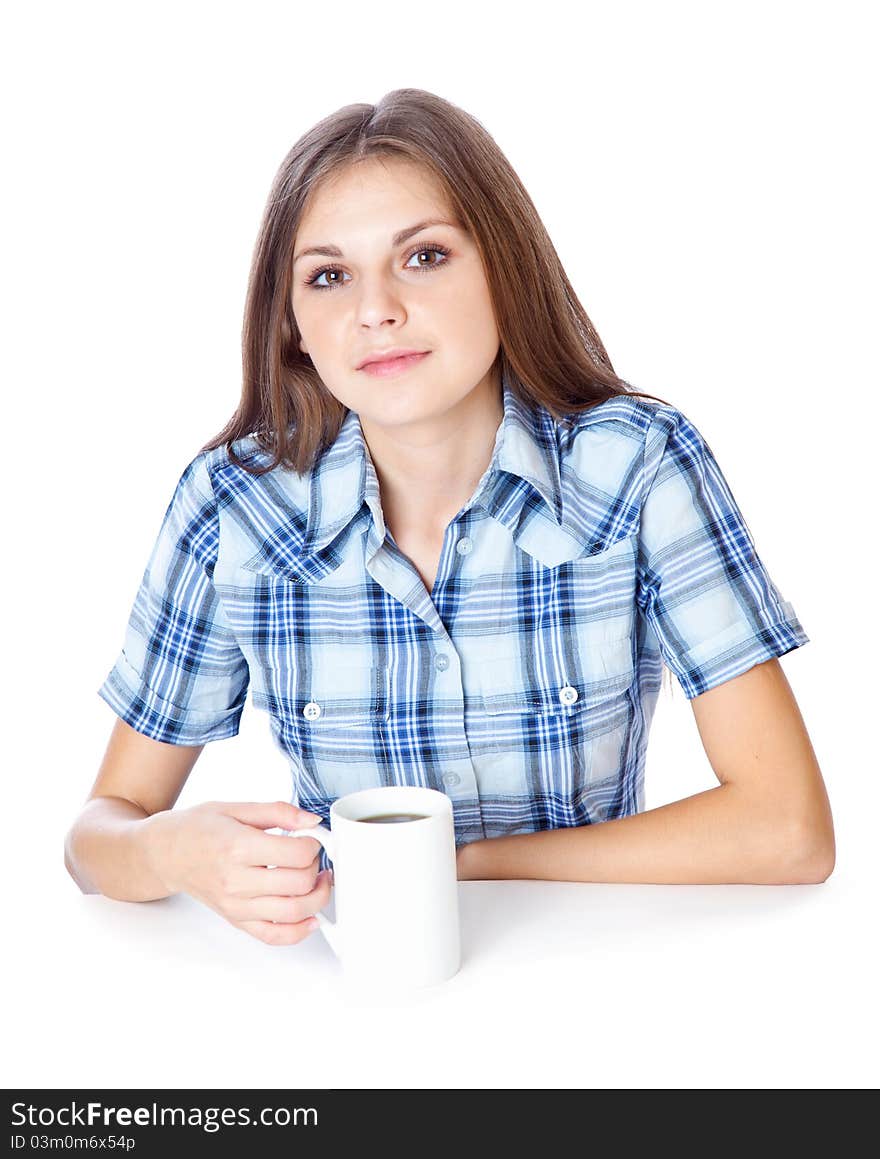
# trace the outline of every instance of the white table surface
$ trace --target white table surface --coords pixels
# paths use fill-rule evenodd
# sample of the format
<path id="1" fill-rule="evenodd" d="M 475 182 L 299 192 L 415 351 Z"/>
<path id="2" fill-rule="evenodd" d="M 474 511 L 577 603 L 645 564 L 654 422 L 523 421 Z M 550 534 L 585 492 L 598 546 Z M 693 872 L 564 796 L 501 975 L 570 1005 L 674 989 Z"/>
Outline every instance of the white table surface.
<path id="1" fill-rule="evenodd" d="M 14 899 L 10 919 L 26 936 L 9 941 L 7 996 L 12 998 L 5 1087 L 384 1088 L 795 1087 L 876 1085 L 876 959 L 870 946 L 871 923 L 857 924 L 842 901 L 844 875 L 817 886 L 666 886 L 524 881 L 459 882 L 463 959 L 459 974 L 439 987 L 379 998 L 351 992 L 329 947 L 318 932 L 296 947 L 270 947 L 243 933 L 187 894 L 142 904 L 82 894 L 62 871 L 37 914 Z"/>

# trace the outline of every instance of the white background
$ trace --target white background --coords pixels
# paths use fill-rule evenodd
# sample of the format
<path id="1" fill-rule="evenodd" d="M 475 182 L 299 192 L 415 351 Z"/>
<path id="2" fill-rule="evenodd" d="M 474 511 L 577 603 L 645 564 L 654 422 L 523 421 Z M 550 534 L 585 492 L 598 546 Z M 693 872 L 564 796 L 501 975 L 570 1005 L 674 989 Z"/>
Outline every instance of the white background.
<path id="1" fill-rule="evenodd" d="M 494 5 L 94 4 L 21 6 L 7 21 L 0 82 L 6 114 L 3 234 L 4 393 L 5 833 L 7 1086 L 399 1085 L 450 1086 L 877 1086 L 875 960 L 868 935 L 876 924 L 877 709 L 877 323 L 876 42 L 869 3 L 559 3 L 536 6 Z M 240 386 L 240 329 L 252 246 L 273 175 L 291 144 L 326 113 L 406 85 L 431 90 L 472 112 L 498 141 L 525 184 L 619 375 L 681 408 L 707 438 L 741 506 L 767 568 L 812 640 L 783 659 L 826 779 L 836 823 L 837 867 L 827 883 L 797 892 L 806 937 L 787 986 L 769 996 L 750 932 L 725 938 L 712 959 L 671 944 L 672 961 L 693 961 L 691 971 L 665 969 L 663 954 L 629 963 L 622 993 L 617 957 L 591 958 L 589 940 L 564 985 L 548 964 L 506 992 L 503 971 L 450 1037 L 426 1044 L 417 1018 L 390 1019 L 367 1052 L 356 1027 L 336 1045 L 362 1069 L 310 1074 L 309 1051 L 291 1032 L 305 1014 L 295 992 L 273 991 L 271 1022 L 256 1008 L 264 971 L 300 950 L 248 945 L 245 969 L 210 974 L 212 1011 L 156 1033 L 157 976 L 167 988 L 169 961 L 151 958 L 148 932 L 180 918 L 172 903 L 119 903 L 102 942 L 82 896 L 63 868 L 63 836 L 91 788 L 114 717 L 95 693 L 115 658 L 142 571 L 180 470 L 235 410 Z M 206 748 L 179 801 L 289 799 L 288 769 L 249 700 L 238 737 Z M 678 686 L 658 702 L 647 768 L 648 808 L 715 785 L 688 703 Z M 597 909 L 625 887 L 564 885 Z M 135 939 L 125 978 L 113 977 L 113 937 Z M 222 947 L 221 918 L 203 908 L 197 928 Z M 179 984 L 198 1012 L 199 970 L 181 968 Z M 284 1065 L 265 1064 L 267 1045 L 291 1034 Z M 739 888 L 723 887 L 704 908 L 713 921 Z M 775 1011 L 790 1049 L 766 1049 Z M 50 990 L 58 1014 L 41 1019 Z"/>

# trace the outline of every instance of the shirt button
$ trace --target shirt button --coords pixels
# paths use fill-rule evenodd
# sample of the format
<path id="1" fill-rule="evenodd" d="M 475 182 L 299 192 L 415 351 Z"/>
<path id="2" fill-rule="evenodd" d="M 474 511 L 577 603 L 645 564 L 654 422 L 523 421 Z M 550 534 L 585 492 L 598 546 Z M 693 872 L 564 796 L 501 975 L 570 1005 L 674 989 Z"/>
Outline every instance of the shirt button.
<path id="1" fill-rule="evenodd" d="M 442 779 L 444 784 L 450 787 L 457 786 L 460 782 L 460 775 L 453 773 L 450 773 L 443 775 Z"/>
<path id="2" fill-rule="evenodd" d="M 442 653 L 435 656 L 434 663 L 435 669 L 442 672 L 448 669 L 450 661 L 447 655 Z"/>
<path id="3" fill-rule="evenodd" d="M 321 714 L 322 710 L 319 704 L 312 702 L 307 703 L 303 711 L 303 714 L 306 719 L 311 720 L 317 719 Z"/>
<path id="4" fill-rule="evenodd" d="M 462 536 L 455 547 L 459 554 L 466 555 L 470 553 L 473 547 L 473 543 L 471 538 L 467 536 Z"/>
<path id="5" fill-rule="evenodd" d="M 577 691 L 574 687 L 567 685 L 560 690 L 559 696 L 562 703 L 568 705 L 572 704 L 577 701 L 579 695 Z"/>

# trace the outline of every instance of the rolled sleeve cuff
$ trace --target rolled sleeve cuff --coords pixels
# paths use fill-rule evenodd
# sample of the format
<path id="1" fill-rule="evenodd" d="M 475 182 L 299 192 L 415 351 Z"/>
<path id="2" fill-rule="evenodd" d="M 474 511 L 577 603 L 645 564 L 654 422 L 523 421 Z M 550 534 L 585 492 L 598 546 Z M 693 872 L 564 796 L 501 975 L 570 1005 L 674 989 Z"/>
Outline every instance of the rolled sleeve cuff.
<path id="1" fill-rule="evenodd" d="M 786 601 L 778 607 L 779 616 L 770 619 L 756 632 L 754 626 L 743 622 L 730 626 L 707 641 L 688 650 L 680 662 L 670 663 L 688 700 L 747 671 L 756 665 L 776 657 L 780 657 L 810 642 L 791 603 Z"/>
<path id="2" fill-rule="evenodd" d="M 206 712 L 184 709 L 162 698 L 149 687 L 130 665 L 121 653 L 104 682 L 97 691 L 98 696 L 108 704 L 115 713 L 135 730 L 155 740 L 176 745 L 196 746 L 237 735 L 244 703 L 215 712 Z"/>

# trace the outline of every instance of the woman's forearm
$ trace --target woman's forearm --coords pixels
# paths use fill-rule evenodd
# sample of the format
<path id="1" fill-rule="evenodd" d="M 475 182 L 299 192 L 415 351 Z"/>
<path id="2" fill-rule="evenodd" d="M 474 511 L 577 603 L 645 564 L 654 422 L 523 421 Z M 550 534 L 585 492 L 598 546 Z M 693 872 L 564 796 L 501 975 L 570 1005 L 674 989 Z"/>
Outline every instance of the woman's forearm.
<path id="1" fill-rule="evenodd" d="M 762 812 L 751 798 L 730 782 L 683 799 L 631 816 L 595 824 L 478 840 L 459 848 L 457 855 L 459 880 L 509 879 L 513 878 L 614 883 L 707 884 L 736 883 L 773 884 L 815 883 L 825 880 L 829 871 L 813 853 L 801 829 Z"/>
<path id="2" fill-rule="evenodd" d="M 157 874 L 154 855 L 156 826 L 161 825 L 163 814 L 149 815 L 135 803 L 116 797 L 97 797 L 87 802 L 65 837 L 65 866 L 83 893 L 100 893 L 118 900 L 141 901 L 154 900 L 169 896 L 170 892 Z"/>

